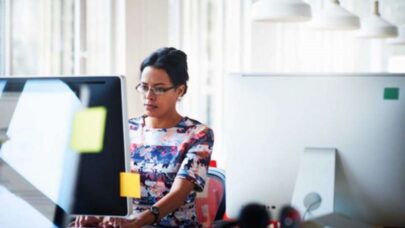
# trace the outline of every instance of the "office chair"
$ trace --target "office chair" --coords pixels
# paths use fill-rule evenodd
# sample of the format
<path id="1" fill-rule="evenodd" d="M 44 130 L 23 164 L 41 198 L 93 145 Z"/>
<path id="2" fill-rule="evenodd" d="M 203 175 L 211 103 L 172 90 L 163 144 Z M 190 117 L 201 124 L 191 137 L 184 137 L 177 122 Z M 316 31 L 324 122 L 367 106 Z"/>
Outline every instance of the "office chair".
<path id="1" fill-rule="evenodd" d="M 207 181 L 203 192 L 198 193 L 196 199 L 196 210 L 197 218 L 201 224 L 205 227 L 210 227 L 213 222 L 217 220 L 221 220 L 223 218 L 225 211 L 225 171 L 214 167 L 209 167 L 207 177 Z"/>

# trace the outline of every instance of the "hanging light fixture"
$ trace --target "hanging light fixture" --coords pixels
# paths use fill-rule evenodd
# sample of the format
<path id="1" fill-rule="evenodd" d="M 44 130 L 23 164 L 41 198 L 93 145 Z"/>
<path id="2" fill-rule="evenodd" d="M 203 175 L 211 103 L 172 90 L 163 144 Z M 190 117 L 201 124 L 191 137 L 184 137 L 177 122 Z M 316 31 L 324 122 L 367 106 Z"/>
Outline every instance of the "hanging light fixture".
<path id="1" fill-rule="evenodd" d="M 259 0 L 252 5 L 251 11 L 252 19 L 256 21 L 284 22 L 292 22 L 307 21 L 311 19 L 311 9 L 310 5 L 300 0 Z"/>
<path id="2" fill-rule="evenodd" d="M 405 24 L 404 24 L 400 26 L 399 25 L 398 32 L 398 36 L 397 38 L 389 39 L 388 42 L 389 44 L 394 45 L 405 45 Z"/>
<path id="3" fill-rule="evenodd" d="M 379 4 L 378 0 L 374 0 L 374 6 L 373 13 L 369 16 L 361 20 L 361 28 L 359 32 L 358 36 L 362 38 L 389 38 L 396 37 L 398 34 L 397 27 L 383 19 L 380 15 L 379 8 Z"/>
<path id="4" fill-rule="evenodd" d="M 354 30 L 360 28 L 360 21 L 359 17 L 351 13 L 345 9 L 340 6 L 339 0 L 328 0 L 324 8 L 319 13 L 315 15 L 311 25 L 313 28 L 325 30 Z"/>

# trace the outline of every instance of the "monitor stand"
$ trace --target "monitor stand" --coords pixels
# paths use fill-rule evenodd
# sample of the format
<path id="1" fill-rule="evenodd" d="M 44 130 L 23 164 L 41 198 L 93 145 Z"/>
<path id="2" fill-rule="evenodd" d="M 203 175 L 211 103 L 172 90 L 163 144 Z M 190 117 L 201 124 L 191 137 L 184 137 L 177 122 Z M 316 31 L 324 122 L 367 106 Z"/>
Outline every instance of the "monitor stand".
<path id="1" fill-rule="evenodd" d="M 304 219 L 303 227 L 349 227 L 347 228 L 355 227 L 364 228 L 370 226 L 351 219 L 338 213 L 334 213 L 335 178 L 336 168 L 336 160 L 337 148 L 305 148 L 304 152 L 301 159 L 300 165 L 291 203 L 300 213 L 303 221 Z"/>
<path id="2" fill-rule="evenodd" d="M 305 148 L 303 155 L 302 155 L 291 203 L 301 214 L 302 219 L 305 220 L 331 213 L 334 211 L 334 200 L 335 178 L 336 154 L 336 148 Z"/>

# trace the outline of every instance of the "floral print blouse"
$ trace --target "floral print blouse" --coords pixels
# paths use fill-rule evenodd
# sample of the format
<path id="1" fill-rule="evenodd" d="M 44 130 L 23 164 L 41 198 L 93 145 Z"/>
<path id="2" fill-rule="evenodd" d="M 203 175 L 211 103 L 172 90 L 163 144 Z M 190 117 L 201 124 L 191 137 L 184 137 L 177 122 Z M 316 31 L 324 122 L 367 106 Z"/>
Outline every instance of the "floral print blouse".
<path id="1" fill-rule="evenodd" d="M 159 226 L 188 227 L 200 226 L 196 217 L 194 204 L 197 191 L 203 191 L 213 145 L 213 131 L 206 126 L 195 120 L 185 117 L 174 127 L 170 128 L 149 128 L 145 126 L 145 116 L 129 119 L 130 146 L 131 158 L 131 171 L 141 174 L 141 199 L 134 199 L 134 213 L 139 213 L 150 208 L 155 203 L 169 192 L 175 178 L 181 178 L 186 179 L 195 184 L 195 188 L 190 194 L 184 204 L 179 208 L 166 216 L 159 221 Z"/>

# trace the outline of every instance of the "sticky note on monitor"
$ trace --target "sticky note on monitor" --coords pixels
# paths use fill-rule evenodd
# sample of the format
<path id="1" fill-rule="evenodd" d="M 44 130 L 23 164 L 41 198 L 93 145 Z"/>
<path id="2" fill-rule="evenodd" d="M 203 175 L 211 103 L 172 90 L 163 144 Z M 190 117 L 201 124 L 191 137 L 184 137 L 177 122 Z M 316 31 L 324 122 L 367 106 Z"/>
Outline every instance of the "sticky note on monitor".
<path id="1" fill-rule="evenodd" d="M 140 175 L 137 173 L 131 173 L 121 172 L 120 175 L 120 196 L 125 197 L 141 198 L 141 192 Z"/>
<path id="2" fill-rule="evenodd" d="M 74 118 L 72 134 L 70 147 L 80 153 L 97 153 L 102 151 L 103 147 L 104 138 L 105 126 L 107 111 L 105 107 L 93 107 L 77 112 Z"/>

